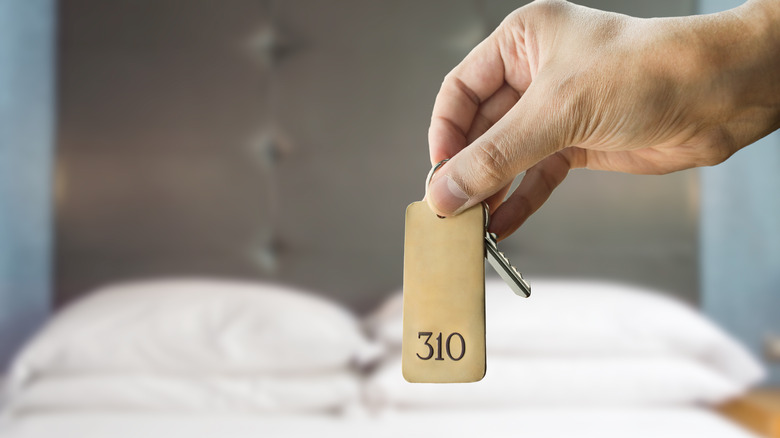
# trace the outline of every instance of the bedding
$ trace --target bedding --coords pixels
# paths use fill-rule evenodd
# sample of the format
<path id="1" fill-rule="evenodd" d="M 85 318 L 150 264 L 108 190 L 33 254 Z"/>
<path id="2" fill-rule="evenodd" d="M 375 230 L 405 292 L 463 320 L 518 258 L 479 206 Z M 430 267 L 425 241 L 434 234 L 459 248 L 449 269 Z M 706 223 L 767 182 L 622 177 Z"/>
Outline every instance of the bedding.
<path id="1" fill-rule="evenodd" d="M 488 360 L 501 356 L 555 356 L 564 358 L 582 356 L 671 356 L 691 359 L 713 369 L 742 387 L 753 385 L 762 379 L 765 373 L 762 367 L 745 348 L 691 307 L 663 294 L 634 286 L 594 281 L 533 280 L 533 296 L 528 299 L 517 298 L 500 279 L 486 280 L 486 323 Z M 384 345 L 391 357 L 400 351 L 402 327 L 402 295 L 397 293 L 386 301 L 364 324 L 369 332 Z"/>
<path id="2" fill-rule="evenodd" d="M 355 365 L 369 357 L 376 348 L 364 335 L 357 318 L 343 307 L 307 292 L 273 284 L 201 279 L 172 279 L 124 283 L 100 289 L 56 314 L 22 351 L 13 363 L 4 396 L 6 414 L 17 416 L 40 412 L 98 411 L 188 413 L 248 412 L 261 413 L 338 411 L 359 402 L 361 391 Z"/>
<path id="3" fill-rule="evenodd" d="M 474 437 L 622 437 L 748 438 L 753 436 L 701 406 L 738 394 L 762 376 L 762 368 L 741 346 L 694 311 L 674 301 L 628 286 L 581 282 L 534 281 L 535 296 L 529 300 L 517 299 L 502 282 L 487 283 L 488 373 L 482 382 L 454 385 L 411 385 L 403 381 L 400 371 L 401 298 L 395 295 L 364 323 L 386 351 L 378 360 L 376 343 L 364 336 L 357 318 L 339 305 L 298 290 L 277 285 L 193 279 L 131 283 L 107 287 L 72 305 L 53 318 L 14 361 L 0 427 L 0 438 L 161 436 L 194 438 L 210 436 L 255 437 L 323 436 L 328 437 Z"/>
<path id="4" fill-rule="evenodd" d="M 395 408 L 406 409 L 436 409 L 454 407 L 492 408 L 497 407 L 675 406 L 718 403 L 742 393 L 743 388 L 701 364 L 675 357 L 581 357 L 566 359 L 555 357 L 527 357 L 517 358 L 498 356 L 488 358 L 488 372 L 481 382 L 456 385 L 411 384 L 405 381 L 400 372 L 401 367 L 400 358 L 388 361 L 368 377 L 364 388 L 366 402 L 375 409 Z"/>
<path id="5" fill-rule="evenodd" d="M 494 438 L 758 438 L 711 411 L 693 407 L 612 409 L 598 409 L 581 407 L 552 409 L 529 408 L 521 409 L 470 409 L 431 411 L 387 412 L 377 415 L 352 415 L 340 417 L 317 415 L 228 416 L 148 415 L 76 413 L 65 415 L 53 413 L 0 422 L 0 438 L 134 438 L 138 437 L 197 438 L 215 437 L 248 438 L 328 437 L 339 438 L 428 438 L 436 436 L 458 438 L 489 436 Z"/>
<path id="6" fill-rule="evenodd" d="M 292 412 L 340 412 L 359 403 L 361 396 L 360 382 L 353 372 L 342 371 L 307 375 L 282 376 L 272 375 L 233 375 L 215 374 L 197 377 L 182 375 L 139 374 L 135 375 L 99 374 L 77 374 L 51 375 L 31 382 L 21 391 L 8 401 L 5 411 L 6 416 L 20 417 L 50 412 L 64 413 L 89 411 L 95 413 L 118 412 L 137 412 L 215 414 L 221 413 L 274 414 Z"/>

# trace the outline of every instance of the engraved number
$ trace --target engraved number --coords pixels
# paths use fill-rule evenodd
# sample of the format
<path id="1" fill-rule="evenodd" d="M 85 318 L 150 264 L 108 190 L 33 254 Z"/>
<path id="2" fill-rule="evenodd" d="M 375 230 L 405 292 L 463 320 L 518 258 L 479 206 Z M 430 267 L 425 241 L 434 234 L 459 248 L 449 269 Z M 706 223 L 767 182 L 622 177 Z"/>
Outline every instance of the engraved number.
<path id="1" fill-rule="evenodd" d="M 464 357 L 466 350 L 466 345 L 465 340 L 461 334 L 453 331 L 446 339 L 444 345 L 447 356 L 454 361 L 459 361 Z M 423 360 L 430 360 L 436 354 L 435 360 L 444 360 L 442 345 L 443 334 L 440 332 L 436 338 L 437 348 L 436 348 L 429 342 L 434 332 L 418 332 L 418 340 L 425 336 L 424 344 L 428 349 L 428 354 L 424 357 L 417 353 L 417 357 Z M 452 353 L 452 337 L 457 337 L 460 342 L 460 353 L 456 358 Z"/>
<path id="2" fill-rule="evenodd" d="M 419 340 L 422 336 L 426 336 L 426 338 L 424 342 L 424 344 L 428 347 L 429 351 L 428 355 L 426 357 L 420 356 L 419 352 L 417 355 L 418 357 L 423 360 L 429 360 L 434 354 L 434 349 L 432 345 L 428 343 L 433 333 L 431 332 L 418 332 L 418 338 Z"/>
<path id="3" fill-rule="evenodd" d="M 437 352 L 438 350 L 437 356 L 434 360 L 444 360 L 442 356 L 442 335 L 440 332 L 439 334 L 436 339 L 437 339 L 437 343 L 438 347 Z"/>
<path id="4" fill-rule="evenodd" d="M 454 332 L 447 337 L 446 344 L 446 352 L 449 357 L 454 361 L 458 361 L 464 357 L 466 350 L 466 346 L 465 341 L 462 335 L 456 332 Z M 453 336 L 457 336 L 459 338 L 461 346 L 460 355 L 456 358 L 452 356 L 451 351 L 451 341 Z"/>

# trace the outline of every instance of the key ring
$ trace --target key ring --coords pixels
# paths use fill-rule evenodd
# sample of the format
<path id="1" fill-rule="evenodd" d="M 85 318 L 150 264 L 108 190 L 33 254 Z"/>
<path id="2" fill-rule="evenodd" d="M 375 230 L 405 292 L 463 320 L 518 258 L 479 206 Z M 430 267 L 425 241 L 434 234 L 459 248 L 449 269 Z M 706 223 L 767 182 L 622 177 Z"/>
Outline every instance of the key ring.
<path id="1" fill-rule="evenodd" d="M 448 159 L 443 159 L 432 167 L 427 176 L 425 185 L 426 189 L 426 193 L 427 195 L 428 186 L 429 186 L 434 173 L 448 161 L 450 160 Z"/>
<path id="2" fill-rule="evenodd" d="M 428 189 L 430 183 L 435 172 L 450 160 L 448 158 L 442 160 L 434 165 L 429 172 L 426 179 L 425 189 L 427 197 Z M 483 207 L 485 219 L 485 231 L 488 228 L 490 219 L 489 207 L 485 201 L 481 202 Z M 446 217 L 436 214 L 440 218 L 444 218 Z"/>

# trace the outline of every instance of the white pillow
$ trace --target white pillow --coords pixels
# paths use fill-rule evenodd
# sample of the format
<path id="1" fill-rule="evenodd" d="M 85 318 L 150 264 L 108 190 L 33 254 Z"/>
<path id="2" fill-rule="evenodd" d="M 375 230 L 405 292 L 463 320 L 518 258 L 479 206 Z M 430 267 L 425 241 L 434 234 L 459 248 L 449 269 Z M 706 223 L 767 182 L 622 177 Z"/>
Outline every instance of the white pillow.
<path id="1" fill-rule="evenodd" d="M 326 412 L 343 410 L 360 402 L 360 384 L 356 376 L 346 371 L 339 372 L 288 377 L 276 376 L 260 376 L 212 375 L 195 377 L 186 375 L 138 374 L 128 375 L 106 374 L 75 374 L 51 376 L 31 382 L 20 391 L 11 397 L 5 411 L 10 415 L 19 416 L 43 412 L 88 411 L 195 413 L 259 413 Z"/>
<path id="2" fill-rule="evenodd" d="M 532 285 L 534 294 L 528 299 L 516 297 L 501 279 L 486 281 L 486 324 L 488 356 L 503 355 L 507 356 L 656 355 L 690 358 L 708 366 L 741 385 L 751 385 L 762 379 L 765 373 L 763 368 L 744 347 L 695 310 L 676 300 L 658 293 L 632 286 L 591 281 L 535 280 Z M 402 329 L 402 297 L 400 293 L 389 298 L 366 322 L 367 329 L 390 350 L 400 350 Z"/>
<path id="3" fill-rule="evenodd" d="M 11 384 L 17 385 L 29 378 L 42 374 L 84 372 L 158 372 L 209 373 L 213 372 L 272 373 L 290 373 L 341 369 L 372 351 L 372 346 L 363 335 L 358 322 L 349 311 L 325 299 L 284 286 L 259 283 L 198 279 L 133 282 L 106 287 L 74 303 L 53 317 L 46 326 L 24 349 L 13 364 Z"/>
<path id="4" fill-rule="evenodd" d="M 541 406 L 622 406 L 718 403 L 741 393 L 740 387 L 704 366 L 686 359 L 660 356 L 590 357 L 557 358 L 543 357 L 509 358 L 488 356 L 487 374 L 481 382 L 462 384 L 412 384 L 405 381 L 401 374 L 400 359 L 390 361 L 380 368 L 369 378 L 365 387 L 365 398 L 373 408 L 424 408 Z"/>

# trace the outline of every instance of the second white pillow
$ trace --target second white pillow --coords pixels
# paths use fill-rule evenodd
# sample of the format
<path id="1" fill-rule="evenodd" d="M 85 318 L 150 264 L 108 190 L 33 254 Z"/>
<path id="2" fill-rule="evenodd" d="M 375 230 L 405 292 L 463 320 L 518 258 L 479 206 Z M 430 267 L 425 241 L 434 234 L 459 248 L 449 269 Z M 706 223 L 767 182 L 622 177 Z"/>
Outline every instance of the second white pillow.
<path id="1" fill-rule="evenodd" d="M 696 361 L 740 385 L 751 385 L 761 380 L 765 373 L 759 362 L 740 344 L 691 307 L 669 297 L 634 286 L 592 281 L 540 280 L 533 281 L 533 295 L 527 299 L 519 298 L 500 280 L 487 280 L 486 285 L 486 330 L 488 359 L 497 355 L 510 356 L 550 356 L 554 357 L 589 356 L 666 356 L 683 358 Z M 391 351 L 400 351 L 402 327 L 402 295 L 399 293 L 389 298 L 366 322 L 367 329 Z"/>
<path id="2" fill-rule="evenodd" d="M 72 304 L 53 317 L 42 331 L 26 346 L 12 366 L 11 385 L 17 385 L 36 375 L 91 372 L 206 373 L 290 374 L 341 370 L 376 348 L 363 335 L 357 320 L 348 310 L 326 299 L 288 287 L 273 284 L 201 279 L 176 279 L 127 283 L 106 287 Z"/>
<path id="3" fill-rule="evenodd" d="M 615 406 L 676 405 L 702 403 L 713 404 L 740 394 L 742 388 L 703 366 L 684 359 L 668 357 L 641 357 L 517 358 L 489 357 L 487 374 L 482 381 L 468 384 L 412 384 L 405 381 L 401 374 L 400 359 L 388 361 L 368 380 L 365 388 L 367 401 L 375 408 L 411 408 L 441 409 L 457 407 L 558 406 Z"/>

